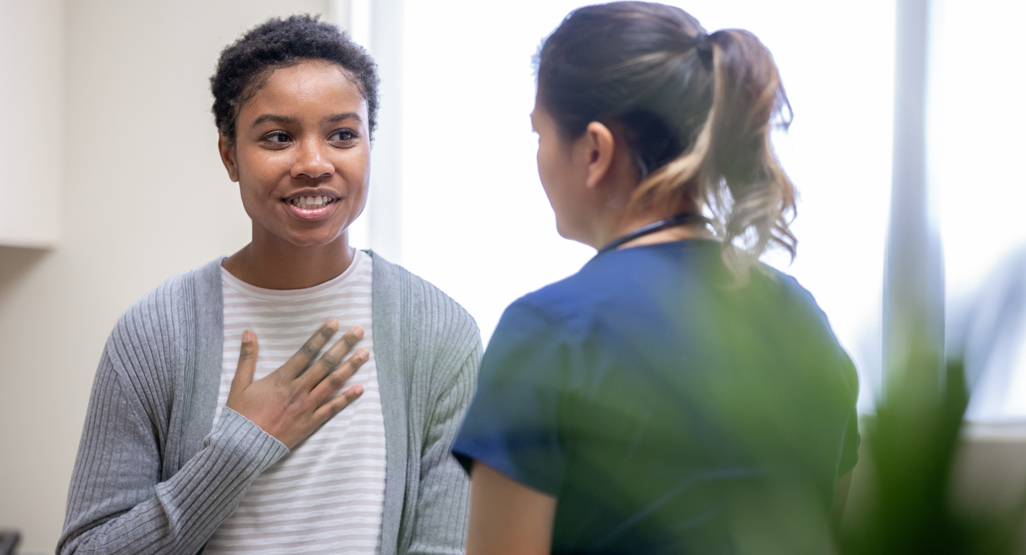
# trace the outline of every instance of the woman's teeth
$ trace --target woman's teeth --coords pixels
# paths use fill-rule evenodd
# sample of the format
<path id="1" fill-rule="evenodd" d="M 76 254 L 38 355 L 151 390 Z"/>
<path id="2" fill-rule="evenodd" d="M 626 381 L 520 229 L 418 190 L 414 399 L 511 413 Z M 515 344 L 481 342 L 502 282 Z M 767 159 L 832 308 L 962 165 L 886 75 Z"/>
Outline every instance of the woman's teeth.
<path id="1" fill-rule="evenodd" d="M 291 199 L 291 204 L 302 209 L 316 209 L 321 208 L 333 202 L 332 197 L 324 196 L 316 196 L 312 197 L 299 197 Z"/>

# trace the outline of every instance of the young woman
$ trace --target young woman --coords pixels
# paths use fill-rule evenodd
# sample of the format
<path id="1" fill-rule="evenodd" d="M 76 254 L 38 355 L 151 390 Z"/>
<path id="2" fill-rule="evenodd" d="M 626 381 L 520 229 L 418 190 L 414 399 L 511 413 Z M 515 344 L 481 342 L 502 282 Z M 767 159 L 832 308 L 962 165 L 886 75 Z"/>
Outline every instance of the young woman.
<path id="1" fill-rule="evenodd" d="M 539 139 L 537 166 L 561 236 L 593 246 L 599 253 L 575 275 L 518 299 L 504 314 L 484 356 L 478 390 L 452 449 L 473 477 L 467 555 L 519 553 L 820 553 L 828 537 L 827 517 L 836 487 L 855 465 L 858 437 L 855 409 L 858 376 L 812 297 L 791 278 L 757 262 L 770 244 L 796 251 L 787 216 L 794 210 L 794 191 L 771 150 L 770 125 L 787 101 L 770 54 L 753 35 L 737 29 L 707 34 L 696 20 L 678 8 L 639 2 L 619 2 L 576 9 L 544 42 L 537 57 L 537 99 L 531 118 Z"/>
<path id="2" fill-rule="evenodd" d="M 377 68 L 366 52 L 329 24 L 298 16 L 267 21 L 222 52 L 212 83 L 220 155 L 252 221 L 252 242 L 236 253 L 170 279 L 132 306 L 117 323 L 100 361 L 70 489 L 65 527 L 57 550 L 62 553 L 455 553 L 463 551 L 469 482 L 448 449 L 473 390 L 481 349 L 478 330 L 466 312 L 436 288 L 376 255 L 349 247 L 347 228 L 363 210 L 367 194 L 371 140 L 377 109 Z M 329 345 L 340 328 L 347 331 Z"/>

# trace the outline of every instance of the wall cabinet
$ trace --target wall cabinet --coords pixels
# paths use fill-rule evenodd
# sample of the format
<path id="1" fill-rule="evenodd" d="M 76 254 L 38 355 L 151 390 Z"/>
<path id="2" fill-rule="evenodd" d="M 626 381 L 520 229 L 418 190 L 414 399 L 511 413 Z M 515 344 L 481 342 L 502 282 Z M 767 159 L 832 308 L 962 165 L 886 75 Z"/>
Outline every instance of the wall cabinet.
<path id="1" fill-rule="evenodd" d="M 64 7 L 62 0 L 0 0 L 0 246 L 51 248 L 58 244 L 62 209 L 60 190 L 64 183 L 65 99 L 64 81 L 65 33 Z M 103 130 L 97 130 L 93 136 L 82 140 L 102 140 Z"/>

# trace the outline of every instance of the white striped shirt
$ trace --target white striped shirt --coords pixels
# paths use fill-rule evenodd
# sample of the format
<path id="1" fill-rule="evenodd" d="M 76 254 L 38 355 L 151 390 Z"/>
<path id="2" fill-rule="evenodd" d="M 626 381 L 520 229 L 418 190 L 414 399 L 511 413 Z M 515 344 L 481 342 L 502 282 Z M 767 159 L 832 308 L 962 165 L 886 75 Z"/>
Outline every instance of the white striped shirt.
<path id="1" fill-rule="evenodd" d="M 371 356 L 342 389 L 361 383 L 364 394 L 260 475 L 250 487 L 234 514 L 221 524 L 208 543 L 204 554 L 237 553 L 321 553 L 367 555 L 379 553 L 386 470 L 384 426 L 374 357 L 371 301 L 372 257 L 358 250 L 352 264 L 343 274 L 323 284 L 301 290 L 269 290 L 246 284 L 222 269 L 224 300 L 224 343 L 223 366 L 215 424 L 225 404 L 238 361 L 242 332 L 251 328 L 257 336 L 259 350 L 254 380 L 260 379 L 281 366 L 329 318 L 338 319 L 340 332 L 325 346 L 325 350 L 347 329 L 359 324 L 366 332 L 358 346 L 367 349 Z"/>

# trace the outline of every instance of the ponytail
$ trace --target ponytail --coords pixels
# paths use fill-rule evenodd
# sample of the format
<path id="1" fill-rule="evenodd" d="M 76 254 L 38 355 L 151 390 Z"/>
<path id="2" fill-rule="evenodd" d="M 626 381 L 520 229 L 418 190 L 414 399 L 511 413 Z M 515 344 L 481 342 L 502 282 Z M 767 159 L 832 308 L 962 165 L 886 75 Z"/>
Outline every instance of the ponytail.
<path id="1" fill-rule="evenodd" d="M 638 208 L 647 208 L 658 202 L 684 193 L 705 200 L 717 223 L 717 231 L 723 241 L 722 258 L 740 285 L 744 283 L 750 270 L 769 246 L 777 245 L 795 257 L 797 240 L 788 227 L 796 212 L 794 187 L 777 160 L 770 139 L 771 124 L 776 115 L 785 128 L 790 122 L 790 107 L 776 67 L 769 52 L 754 35 L 745 30 L 719 30 L 706 38 L 713 77 L 712 103 L 704 123 L 689 149 L 644 180 L 637 189 L 632 200 Z M 696 41 L 699 49 L 704 47 L 703 41 Z"/>
<path id="2" fill-rule="evenodd" d="M 684 198 L 704 203 L 713 217 L 715 230 L 723 241 L 722 258 L 741 285 L 769 246 L 780 246 L 794 258 L 797 242 L 788 225 L 796 213 L 794 187 L 778 163 L 769 137 L 774 117 L 786 127 L 790 121 L 790 107 L 771 55 L 755 36 L 743 30 L 720 30 L 708 36 L 696 19 L 678 8 L 647 2 L 617 2 L 581 8 L 572 12 L 544 42 L 537 56 L 538 96 L 567 138 L 577 138 L 591 121 L 618 122 L 643 179 L 630 200 L 630 210 L 640 214 L 662 207 L 679 205 Z"/>
<path id="3" fill-rule="evenodd" d="M 722 30 L 713 34 L 714 93 L 713 110 L 708 122 L 711 126 L 711 156 L 715 170 L 714 178 L 724 181 L 732 200 L 724 218 L 724 260 L 737 276 L 745 275 L 771 243 L 788 251 L 793 261 L 798 241 L 788 227 L 796 213 L 794 186 L 780 165 L 771 143 L 771 125 L 775 116 L 785 128 L 789 125 L 791 117 L 790 107 L 775 64 L 769 52 L 754 35 L 742 30 Z M 716 208 L 723 211 L 725 204 L 722 199 L 717 199 Z"/>

